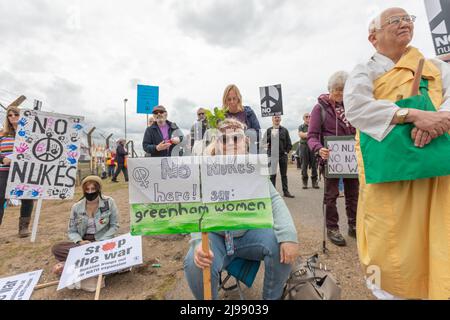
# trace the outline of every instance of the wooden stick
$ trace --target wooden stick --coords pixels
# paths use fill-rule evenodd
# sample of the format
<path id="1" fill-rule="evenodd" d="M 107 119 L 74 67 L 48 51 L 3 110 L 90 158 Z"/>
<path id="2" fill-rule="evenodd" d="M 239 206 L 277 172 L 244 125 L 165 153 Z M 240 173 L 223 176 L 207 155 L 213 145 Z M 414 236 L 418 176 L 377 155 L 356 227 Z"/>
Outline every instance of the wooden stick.
<path id="1" fill-rule="evenodd" d="M 211 281 L 211 271 L 210 267 L 208 267 L 203 269 L 203 276 L 204 296 L 204 300 L 212 300 Z M 210 249 L 209 248 L 209 244 L 208 233 L 204 232 L 202 234 L 202 247 L 203 251 L 209 254 Z"/>
<path id="2" fill-rule="evenodd" d="M 46 283 L 40 284 L 35 286 L 34 290 L 36 290 L 52 286 L 57 285 L 59 284 L 59 280 L 55 281 L 54 281 Z"/>
<path id="3" fill-rule="evenodd" d="M 415 73 L 414 80 L 411 92 L 411 96 L 413 96 L 418 95 L 419 91 L 419 88 L 423 70 L 424 64 L 424 58 L 419 59 L 419 63 L 417 69 Z"/>
<path id="4" fill-rule="evenodd" d="M 103 277 L 101 273 L 98 277 L 97 285 L 95 295 L 95 300 L 99 300 L 100 293 L 101 289 L 102 279 Z"/>
<path id="5" fill-rule="evenodd" d="M 32 230 L 31 242 L 35 242 L 36 238 L 38 225 L 39 221 L 42 204 L 42 198 L 39 198 L 37 202 L 37 206 L 35 212 L 35 213 Z"/>

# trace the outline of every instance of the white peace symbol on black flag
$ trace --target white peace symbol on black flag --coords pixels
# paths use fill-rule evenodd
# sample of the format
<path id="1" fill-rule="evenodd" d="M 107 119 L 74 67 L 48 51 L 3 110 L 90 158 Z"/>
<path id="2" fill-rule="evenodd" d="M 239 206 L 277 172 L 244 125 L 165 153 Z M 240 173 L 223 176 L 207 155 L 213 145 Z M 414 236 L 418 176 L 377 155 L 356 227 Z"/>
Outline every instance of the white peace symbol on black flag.
<path id="1" fill-rule="evenodd" d="M 267 117 L 277 115 L 282 115 L 283 113 L 282 97 L 281 84 L 263 87 L 260 88 L 261 103 L 261 107 L 262 117 Z"/>

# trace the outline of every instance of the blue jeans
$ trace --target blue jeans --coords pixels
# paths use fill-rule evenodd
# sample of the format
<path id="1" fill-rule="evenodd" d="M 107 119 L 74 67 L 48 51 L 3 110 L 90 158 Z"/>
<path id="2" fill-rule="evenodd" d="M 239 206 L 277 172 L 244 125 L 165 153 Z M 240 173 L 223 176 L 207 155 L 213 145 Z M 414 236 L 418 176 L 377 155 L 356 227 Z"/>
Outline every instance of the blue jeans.
<path id="1" fill-rule="evenodd" d="M 263 290 L 263 299 L 268 300 L 273 300 L 280 299 L 282 295 L 284 286 L 291 272 L 291 264 L 280 264 L 280 245 L 277 241 L 273 229 L 256 229 L 247 231 L 242 237 L 234 238 L 235 253 L 231 256 L 227 256 L 224 239 L 221 235 L 214 233 L 209 233 L 210 250 L 214 253 L 214 260 L 211 269 L 212 295 L 213 299 L 217 299 L 219 286 L 219 272 L 225 268 L 235 257 L 258 261 L 264 261 L 265 270 Z M 189 251 L 185 258 L 184 265 L 185 276 L 190 288 L 196 299 L 203 300 L 203 271 L 194 264 L 194 248 L 191 246 Z"/>

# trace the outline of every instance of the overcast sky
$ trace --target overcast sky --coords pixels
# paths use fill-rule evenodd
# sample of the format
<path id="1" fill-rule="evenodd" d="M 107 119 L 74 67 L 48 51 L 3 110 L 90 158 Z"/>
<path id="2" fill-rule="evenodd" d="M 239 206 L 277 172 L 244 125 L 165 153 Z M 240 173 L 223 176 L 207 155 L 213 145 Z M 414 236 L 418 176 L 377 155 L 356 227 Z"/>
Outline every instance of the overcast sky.
<path id="1" fill-rule="evenodd" d="M 387 7 L 398 6 L 417 16 L 413 44 L 429 57 L 435 56 L 423 0 L 383 1 L 337 0 L 333 1 L 273 0 L 134 0 L 130 1 L 104 0 L 75 0 L 69 1 L 31 0 L 0 0 L 0 103 L 7 104 L 20 94 L 27 95 L 26 106 L 31 106 L 33 99 L 43 100 L 43 110 L 85 116 L 88 124 L 93 125 L 117 139 L 124 136 L 124 98 L 128 98 L 127 109 L 127 135 L 140 148 L 147 116 L 136 114 L 137 84 L 160 86 L 160 102 L 168 109 L 169 119 L 176 122 L 186 133 L 195 120 L 195 110 L 200 106 L 209 108 L 220 106 L 224 88 L 232 82 L 241 89 L 244 105 L 250 105 L 258 115 L 262 128 L 268 128 L 271 124 L 270 118 L 261 118 L 259 86 L 282 84 L 284 111 L 282 124 L 290 130 L 294 142 L 298 140 L 296 131 L 303 113 L 311 110 L 319 94 L 327 92 L 327 80 L 333 72 L 340 70 L 351 71 L 356 64 L 366 61 L 375 52 L 367 40 L 367 26 L 373 16 Z"/>

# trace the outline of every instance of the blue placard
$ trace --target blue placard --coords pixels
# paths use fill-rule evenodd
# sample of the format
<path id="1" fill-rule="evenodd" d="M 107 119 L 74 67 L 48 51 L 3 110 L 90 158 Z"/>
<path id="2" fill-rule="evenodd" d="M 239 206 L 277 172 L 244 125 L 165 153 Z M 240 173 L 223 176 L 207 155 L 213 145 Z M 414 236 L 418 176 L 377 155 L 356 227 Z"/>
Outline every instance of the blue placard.
<path id="1" fill-rule="evenodd" d="M 159 105 L 159 87 L 155 86 L 139 85 L 137 87 L 137 113 L 146 114 L 151 114 L 155 106 Z"/>

